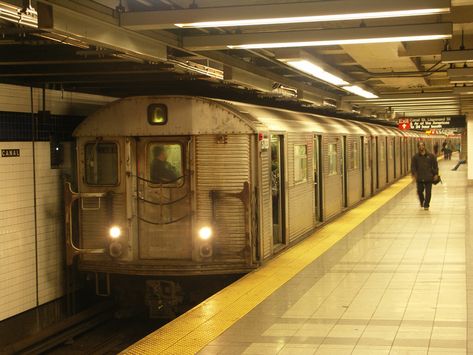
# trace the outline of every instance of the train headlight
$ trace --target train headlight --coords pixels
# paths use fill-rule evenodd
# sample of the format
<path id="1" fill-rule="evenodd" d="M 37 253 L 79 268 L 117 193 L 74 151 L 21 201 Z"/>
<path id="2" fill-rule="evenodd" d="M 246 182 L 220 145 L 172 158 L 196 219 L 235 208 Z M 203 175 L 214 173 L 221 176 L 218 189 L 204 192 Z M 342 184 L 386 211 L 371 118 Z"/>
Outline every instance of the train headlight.
<path id="1" fill-rule="evenodd" d="M 109 230 L 109 234 L 111 238 L 116 239 L 120 237 L 122 233 L 121 228 L 117 226 L 112 226 Z"/>
<path id="2" fill-rule="evenodd" d="M 200 239 L 204 240 L 208 240 L 212 237 L 213 233 L 212 228 L 208 226 L 203 226 L 205 227 L 200 228 L 198 232 L 198 235 Z"/>

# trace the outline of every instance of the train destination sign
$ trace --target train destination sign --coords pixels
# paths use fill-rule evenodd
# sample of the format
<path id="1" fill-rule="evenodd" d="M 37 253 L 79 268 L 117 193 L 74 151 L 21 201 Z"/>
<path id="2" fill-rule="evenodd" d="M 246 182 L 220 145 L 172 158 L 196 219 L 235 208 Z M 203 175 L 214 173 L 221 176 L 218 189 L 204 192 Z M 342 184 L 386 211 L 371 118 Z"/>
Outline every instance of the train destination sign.
<path id="1" fill-rule="evenodd" d="M 20 149 L 1 149 L 1 156 L 2 158 L 7 157 L 20 157 Z"/>
<path id="2" fill-rule="evenodd" d="M 466 119 L 465 115 L 456 115 L 452 116 L 439 116 L 423 117 L 409 118 L 410 124 L 410 128 L 416 130 L 420 130 L 443 129 L 458 128 L 462 128 L 466 127 Z"/>

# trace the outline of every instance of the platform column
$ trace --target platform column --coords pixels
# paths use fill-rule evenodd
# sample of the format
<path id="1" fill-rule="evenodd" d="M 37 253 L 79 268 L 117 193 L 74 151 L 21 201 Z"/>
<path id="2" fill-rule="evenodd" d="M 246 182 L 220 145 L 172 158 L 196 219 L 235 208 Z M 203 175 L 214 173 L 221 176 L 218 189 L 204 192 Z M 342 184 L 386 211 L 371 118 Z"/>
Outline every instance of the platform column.
<path id="1" fill-rule="evenodd" d="M 467 163 L 468 171 L 468 183 L 472 185 L 473 185 L 473 163 L 472 165 L 469 161 L 468 163 L 468 157 L 471 156 L 473 157 L 473 112 L 467 112 L 466 114 L 467 126 L 467 149 L 466 151 L 467 153 L 464 159 L 467 159 L 468 165 Z"/>

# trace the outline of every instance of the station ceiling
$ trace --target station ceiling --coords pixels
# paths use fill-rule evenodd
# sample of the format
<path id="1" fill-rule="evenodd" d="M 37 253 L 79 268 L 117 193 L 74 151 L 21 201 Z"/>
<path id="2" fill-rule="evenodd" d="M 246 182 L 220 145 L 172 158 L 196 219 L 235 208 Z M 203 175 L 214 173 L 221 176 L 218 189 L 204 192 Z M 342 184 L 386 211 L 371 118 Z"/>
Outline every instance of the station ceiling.
<path id="1" fill-rule="evenodd" d="M 85 92 L 120 97 L 139 94 L 166 93 L 216 94 L 236 88 L 306 101 L 313 104 L 347 112 L 355 111 L 383 118 L 432 115 L 452 115 L 473 112 L 473 0 L 376 0 L 327 0 L 321 1 L 265 0 L 0 0 L 0 82 L 47 87 L 53 89 Z M 349 91 L 354 85 L 375 96 L 366 98 Z M 420 15 L 424 8 L 433 9 L 432 13 Z M 239 23 L 214 22 L 235 20 Z M 277 23 L 259 23 L 269 20 Z"/>

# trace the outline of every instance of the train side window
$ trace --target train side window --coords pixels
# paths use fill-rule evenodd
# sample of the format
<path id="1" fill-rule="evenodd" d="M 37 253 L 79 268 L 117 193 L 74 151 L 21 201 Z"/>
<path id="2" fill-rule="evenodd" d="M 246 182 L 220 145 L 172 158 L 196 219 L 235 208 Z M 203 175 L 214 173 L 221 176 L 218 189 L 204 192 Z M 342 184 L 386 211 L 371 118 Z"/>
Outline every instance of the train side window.
<path id="1" fill-rule="evenodd" d="M 371 168 L 371 158 L 369 146 L 368 141 L 365 141 L 365 170 L 367 170 Z"/>
<path id="2" fill-rule="evenodd" d="M 389 160 L 393 160 L 394 156 L 393 141 L 391 140 L 389 141 L 388 150 L 388 158 Z"/>
<path id="3" fill-rule="evenodd" d="M 386 151 L 385 149 L 385 145 L 383 141 L 380 142 L 379 154 L 379 158 L 380 162 L 384 162 L 385 160 Z"/>
<path id="4" fill-rule="evenodd" d="M 359 146 L 357 141 L 352 141 L 350 144 L 350 160 L 349 162 L 351 171 L 352 170 L 357 170 L 359 167 L 359 161 L 360 157 L 359 152 Z"/>
<path id="5" fill-rule="evenodd" d="M 97 142 L 93 143 L 87 143 L 85 146 L 85 173 L 86 183 L 90 185 L 104 185 L 113 186 L 118 184 L 118 147 L 116 143 L 108 142 L 102 142 L 100 143 Z"/>
<path id="6" fill-rule="evenodd" d="M 307 181 L 307 145 L 294 145 L 294 182 L 299 183 Z"/>
<path id="7" fill-rule="evenodd" d="M 353 154 L 354 158 L 353 167 L 354 170 L 358 170 L 359 169 L 360 161 L 360 154 L 359 143 L 358 141 L 354 141 L 353 144 Z"/>
<path id="8" fill-rule="evenodd" d="M 337 173 L 337 144 L 332 143 L 328 145 L 328 175 L 336 175 Z"/>
<path id="9" fill-rule="evenodd" d="M 148 163 L 148 177 L 152 184 L 164 184 L 170 187 L 181 187 L 184 181 L 183 172 L 183 150 L 181 144 L 168 142 L 153 142 L 148 145 L 147 159 Z"/>

